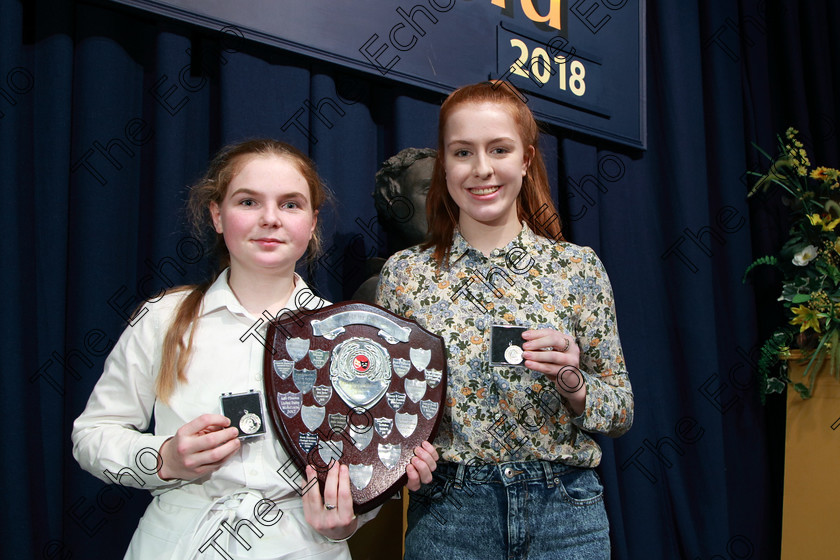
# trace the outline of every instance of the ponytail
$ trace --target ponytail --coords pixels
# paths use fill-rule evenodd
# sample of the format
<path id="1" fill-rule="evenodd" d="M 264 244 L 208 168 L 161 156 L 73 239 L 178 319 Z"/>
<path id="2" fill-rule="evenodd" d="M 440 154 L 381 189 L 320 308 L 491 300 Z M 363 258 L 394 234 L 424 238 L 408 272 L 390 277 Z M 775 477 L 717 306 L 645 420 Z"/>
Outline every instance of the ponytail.
<path id="1" fill-rule="evenodd" d="M 179 291 L 192 290 L 180 303 L 172 323 L 169 327 L 164 339 L 160 369 L 156 382 L 156 392 L 157 398 L 166 404 L 174 391 L 177 383 L 187 383 L 186 368 L 191 355 L 198 314 L 205 294 L 211 285 L 211 281 L 207 281 L 201 284 L 190 286 L 182 286 Z M 188 329 L 189 336 L 186 346 L 183 342 Z"/>

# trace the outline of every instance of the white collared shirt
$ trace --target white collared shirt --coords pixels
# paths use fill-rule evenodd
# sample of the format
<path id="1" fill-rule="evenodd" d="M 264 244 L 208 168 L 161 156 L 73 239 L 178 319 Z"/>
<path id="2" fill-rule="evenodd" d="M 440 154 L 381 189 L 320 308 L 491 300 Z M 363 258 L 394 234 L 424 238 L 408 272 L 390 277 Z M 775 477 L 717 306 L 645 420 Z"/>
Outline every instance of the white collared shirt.
<path id="1" fill-rule="evenodd" d="M 155 463 L 160 446 L 183 425 L 206 413 L 221 413 L 220 398 L 221 394 L 246 392 L 253 389 L 263 392 L 262 366 L 268 320 L 264 317 L 255 317 L 242 306 L 229 287 L 226 269 L 207 290 L 194 329 L 193 349 L 187 369 L 188 383 L 178 383 L 167 405 L 156 399 L 155 382 L 160 368 L 163 340 L 179 304 L 190 291 L 171 292 L 155 303 L 144 304 L 149 310 L 135 325 L 127 327 L 106 361 L 103 374 L 93 390 L 86 407 L 72 427 L 73 455 L 84 469 L 107 482 L 148 489 L 156 496 L 167 494 L 165 502 L 210 506 L 245 490 L 273 501 L 282 508 L 302 508 L 298 490 L 305 484 L 269 425 L 264 436 L 244 440 L 240 450 L 228 459 L 220 469 L 207 476 L 191 481 L 165 481 L 156 476 Z M 313 294 L 300 277 L 295 274 L 295 287 L 285 307 L 316 309 L 329 303 Z M 147 433 L 153 415 L 155 433 Z M 375 510 L 359 521 L 373 517 Z M 264 414 L 264 422 L 269 423 L 269 416 Z"/>

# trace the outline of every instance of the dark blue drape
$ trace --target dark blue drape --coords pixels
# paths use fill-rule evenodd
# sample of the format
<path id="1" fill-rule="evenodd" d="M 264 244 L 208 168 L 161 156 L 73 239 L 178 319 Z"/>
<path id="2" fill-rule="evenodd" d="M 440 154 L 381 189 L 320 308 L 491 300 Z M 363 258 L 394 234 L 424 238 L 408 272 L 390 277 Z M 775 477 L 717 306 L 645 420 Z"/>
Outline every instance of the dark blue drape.
<path id="1" fill-rule="evenodd" d="M 201 278 L 211 270 L 185 224 L 182 208 L 187 187 L 202 173 L 211 154 L 226 143 L 264 134 L 289 141 L 312 155 L 337 198 L 323 213 L 326 255 L 302 271 L 321 294 L 334 301 L 349 297 L 364 278 L 364 258 L 386 251 L 370 195 L 374 174 L 383 160 L 405 147 L 435 146 L 437 108 L 442 97 L 252 43 L 227 30 L 207 31 L 102 3 L 0 0 L 0 174 L 2 178 L 0 314 L 0 402 L 6 423 L 2 460 L 7 500 L 0 517 L 4 551 L 14 558 L 121 558 L 149 493 L 107 487 L 79 469 L 70 455 L 69 431 L 100 373 L 103 361 L 138 303 L 164 289 Z M 617 441 L 604 440 L 602 471 L 616 559 L 774 558 L 779 550 L 781 447 L 778 399 L 763 408 L 758 402 L 754 377 L 756 345 L 774 315 L 772 277 L 744 286 L 740 275 L 753 256 L 774 251 L 784 230 L 783 209 L 772 195 L 747 206 L 748 170 L 767 169 L 752 143 L 773 153 L 774 135 L 792 124 L 804 133 L 815 162 L 838 165 L 840 45 L 831 34 L 840 24 L 837 4 L 829 0 L 661 2 L 647 1 L 648 151 L 639 152 L 546 126 L 543 149 L 569 240 L 594 247 L 606 264 L 615 291 L 621 336 L 637 399 L 635 428 Z"/>

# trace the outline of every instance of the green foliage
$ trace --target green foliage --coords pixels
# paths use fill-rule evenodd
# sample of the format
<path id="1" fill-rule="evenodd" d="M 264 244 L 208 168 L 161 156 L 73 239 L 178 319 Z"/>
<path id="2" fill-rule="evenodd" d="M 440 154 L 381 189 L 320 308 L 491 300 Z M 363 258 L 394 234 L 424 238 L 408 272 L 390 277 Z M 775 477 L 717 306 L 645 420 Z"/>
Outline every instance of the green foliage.
<path id="1" fill-rule="evenodd" d="M 831 373 L 840 380 L 840 237 L 840 203 L 840 172 L 826 167 L 812 168 L 803 144 L 798 140 L 796 130 L 789 128 L 783 138 L 779 138 L 780 154 L 772 163 L 768 172 L 762 175 L 747 197 L 773 188 L 780 189 L 791 211 L 792 223 L 788 238 L 779 251 L 778 256 L 769 255 L 758 258 L 745 269 L 743 280 L 758 266 L 769 265 L 780 270 L 783 280 L 780 300 L 786 309 L 787 319 L 762 346 L 758 366 L 762 399 L 769 393 L 780 393 L 789 382 L 802 398 L 809 398 L 813 393 L 814 379 L 825 361 L 829 359 Z M 787 364 L 779 361 L 791 359 L 790 349 L 798 345 L 807 364 L 802 379 L 790 380 Z"/>
<path id="2" fill-rule="evenodd" d="M 762 403 L 765 403 L 765 395 L 771 393 L 782 393 L 785 387 L 785 383 L 789 381 L 785 371 L 778 377 L 774 376 L 774 366 L 780 364 L 781 357 L 789 350 L 792 336 L 788 333 L 784 332 L 777 332 L 763 343 L 761 348 L 757 366 Z"/>
<path id="3" fill-rule="evenodd" d="M 744 273 L 742 282 L 746 284 L 747 277 L 750 272 L 756 267 L 761 265 L 765 265 L 778 266 L 778 258 L 774 256 L 769 255 L 760 258 L 756 260 L 748 266 Z"/>

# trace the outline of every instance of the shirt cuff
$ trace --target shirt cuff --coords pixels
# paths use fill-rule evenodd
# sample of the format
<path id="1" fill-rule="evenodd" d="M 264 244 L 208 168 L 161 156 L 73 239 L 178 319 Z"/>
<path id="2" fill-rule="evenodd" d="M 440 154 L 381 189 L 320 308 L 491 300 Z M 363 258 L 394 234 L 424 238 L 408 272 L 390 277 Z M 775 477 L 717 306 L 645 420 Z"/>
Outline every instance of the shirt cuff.
<path id="1" fill-rule="evenodd" d="M 348 536 L 344 538 L 340 539 L 333 539 L 326 537 L 330 542 L 337 543 L 344 542 L 353 537 L 363 525 L 371 520 L 376 517 L 380 510 L 382 506 L 378 506 L 370 511 L 356 516 L 357 522 L 357 526 L 355 530 Z"/>
<path id="2" fill-rule="evenodd" d="M 178 479 L 163 480 L 159 475 L 162 464 L 162 458 L 160 454 L 160 448 L 166 440 L 171 439 L 173 435 L 159 435 L 145 434 L 144 437 L 139 438 L 133 450 L 134 464 L 131 469 L 141 478 L 147 488 L 152 489 L 179 486 L 189 481 Z"/>
<path id="3" fill-rule="evenodd" d="M 584 401 L 583 412 L 577 416 L 573 416 L 574 412 L 571 408 L 567 399 L 563 398 L 563 403 L 568 413 L 569 413 L 570 421 L 581 429 L 586 429 L 585 425 L 587 418 L 587 412 L 589 411 L 590 399 L 592 398 L 593 382 L 594 377 L 579 369 L 577 370 L 582 374 L 584 381 L 583 387 L 585 387 L 587 393 Z"/>

